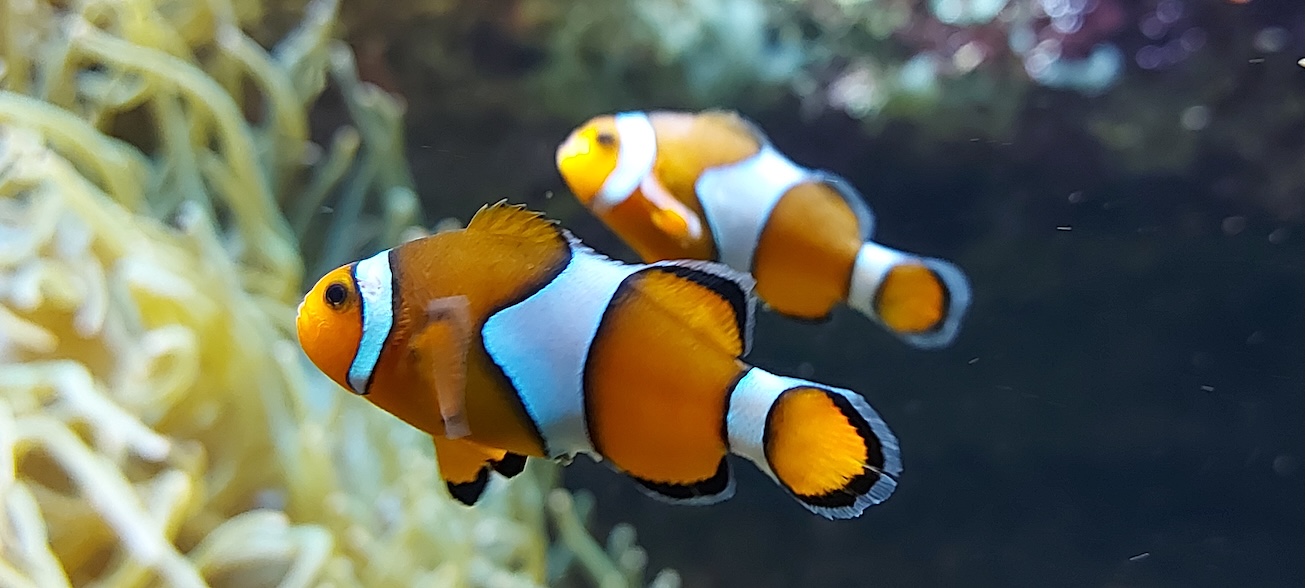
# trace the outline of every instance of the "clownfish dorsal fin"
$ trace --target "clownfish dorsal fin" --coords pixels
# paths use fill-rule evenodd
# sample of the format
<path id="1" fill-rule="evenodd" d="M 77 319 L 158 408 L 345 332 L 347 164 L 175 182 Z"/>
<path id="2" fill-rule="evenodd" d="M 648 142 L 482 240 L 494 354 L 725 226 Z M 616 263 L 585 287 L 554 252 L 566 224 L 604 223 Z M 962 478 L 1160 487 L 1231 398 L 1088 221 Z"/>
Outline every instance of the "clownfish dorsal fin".
<path id="1" fill-rule="evenodd" d="M 638 273 L 639 279 L 632 283 L 638 292 L 657 302 L 658 306 L 692 331 L 705 338 L 718 348 L 725 350 L 737 357 L 745 356 L 750 350 L 756 302 L 753 279 L 722 264 L 695 260 L 674 260 L 654 263 Z"/>
<path id="2" fill-rule="evenodd" d="M 770 144 L 769 139 L 758 124 L 734 111 L 716 109 L 704 110 L 699 115 L 702 120 L 717 124 L 733 132 L 753 138 L 759 146 L 765 146 Z"/>
<path id="3" fill-rule="evenodd" d="M 520 204 L 508 204 L 505 199 L 493 204 L 484 206 L 473 216 L 466 229 L 470 233 L 506 236 L 534 243 L 545 243 L 554 242 L 564 245 L 569 241 L 567 234 L 560 224 L 539 212 L 531 210 Z"/>

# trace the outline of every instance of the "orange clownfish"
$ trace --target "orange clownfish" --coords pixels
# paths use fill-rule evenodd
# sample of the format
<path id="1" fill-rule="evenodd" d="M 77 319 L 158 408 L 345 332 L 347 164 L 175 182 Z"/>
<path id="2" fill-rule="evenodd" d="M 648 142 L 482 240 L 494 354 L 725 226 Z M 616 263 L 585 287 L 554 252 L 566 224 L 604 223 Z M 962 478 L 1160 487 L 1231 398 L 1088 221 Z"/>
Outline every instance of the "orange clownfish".
<path id="1" fill-rule="evenodd" d="M 874 217 L 859 193 L 838 176 L 800 167 L 780 153 L 754 124 L 734 113 L 717 111 L 698 113 L 662 111 L 649 113 L 629 112 L 595 117 L 573 131 L 557 150 L 555 163 L 573 194 L 646 261 L 683 259 L 716 260 L 755 277 L 758 295 L 770 308 L 795 319 L 824 320 L 836 305 L 845 302 L 911 345 L 924 348 L 944 347 L 953 341 L 971 299 L 966 275 L 952 263 L 896 250 L 871 241 Z"/>
<path id="2" fill-rule="evenodd" d="M 482 495 L 491 469 L 510 477 L 523 469 L 527 456 L 568 462 L 576 454 L 588 454 L 635 479 L 645 493 L 673 503 L 708 504 L 731 497 L 735 484 L 725 456 L 730 453 L 749 459 L 810 510 L 829 518 L 852 518 L 892 494 L 901 465 L 896 437 L 860 395 L 847 390 L 771 373 L 740 361 L 749 347 L 755 302 L 750 278 L 715 263 L 689 260 L 630 265 L 595 253 L 543 215 L 501 203 L 480 209 L 466 228 L 418 239 L 328 272 L 307 294 L 297 313 L 299 343 L 313 363 L 335 382 L 433 437 L 440 472 L 453 496 L 471 506 Z"/>

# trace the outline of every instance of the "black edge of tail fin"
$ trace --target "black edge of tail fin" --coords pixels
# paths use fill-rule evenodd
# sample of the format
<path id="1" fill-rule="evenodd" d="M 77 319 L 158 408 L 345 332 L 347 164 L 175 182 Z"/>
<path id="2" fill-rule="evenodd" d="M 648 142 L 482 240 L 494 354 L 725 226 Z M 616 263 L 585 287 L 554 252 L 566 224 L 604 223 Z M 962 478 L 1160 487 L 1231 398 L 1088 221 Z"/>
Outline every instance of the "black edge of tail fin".
<path id="1" fill-rule="evenodd" d="M 824 391 L 858 432 L 865 442 L 868 456 L 866 470 L 848 482 L 843 489 L 816 496 L 805 496 L 797 494 L 785 485 L 785 489 L 810 511 L 832 519 L 845 519 L 858 517 L 869 507 L 882 503 L 892 495 L 897 485 L 897 478 L 902 470 L 899 445 L 896 437 L 873 408 L 859 395 L 852 391 L 813 383 L 810 387 Z"/>
<path id="2" fill-rule="evenodd" d="M 829 519 L 857 518 L 866 509 L 889 498 L 895 489 L 902 465 L 897 438 L 867 401 L 855 392 L 798 378 L 776 375 L 756 367 L 750 367 L 730 387 L 727 404 L 725 432 L 730 452 L 750 460 L 806 509 Z M 778 407 L 784 404 L 785 396 L 799 392 L 821 394 L 830 401 L 825 410 L 834 409 L 861 441 L 865 457 L 855 457 L 860 462 L 851 468 L 843 461 L 841 476 L 816 483 L 822 487 L 819 492 L 804 494 L 795 491 L 776 469 L 777 440 L 791 451 L 780 463 L 805 468 L 813 463 L 835 464 L 825 459 L 813 460 L 812 451 L 827 451 L 808 434 L 788 435 L 787 431 L 825 431 L 805 417 L 800 421 L 788 421 L 782 427 L 777 421 Z M 825 412 L 830 418 L 837 418 L 834 413 Z"/>

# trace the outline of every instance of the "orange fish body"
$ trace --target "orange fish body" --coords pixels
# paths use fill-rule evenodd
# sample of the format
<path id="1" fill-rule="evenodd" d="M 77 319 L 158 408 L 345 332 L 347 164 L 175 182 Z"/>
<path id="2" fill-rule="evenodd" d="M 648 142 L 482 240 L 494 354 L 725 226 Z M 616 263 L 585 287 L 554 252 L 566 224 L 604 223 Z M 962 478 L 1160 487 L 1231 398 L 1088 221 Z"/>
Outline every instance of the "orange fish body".
<path id="1" fill-rule="evenodd" d="M 755 303 L 749 278 L 717 263 L 688 261 L 628 265 L 594 253 L 552 222 L 522 208 L 500 204 L 482 209 L 465 229 L 419 239 L 329 272 L 306 295 L 297 319 L 300 342 L 309 358 L 334 381 L 433 437 L 441 471 L 453 496 L 471 505 L 480 497 L 492 469 L 510 477 L 521 470 L 527 457 L 566 460 L 577 454 L 595 455 L 635 479 L 646 493 L 666 501 L 703 504 L 729 498 L 735 486 L 725 456 L 731 452 L 753 461 L 810 510 L 830 518 L 850 518 L 891 495 L 901 466 L 895 436 L 862 398 L 850 391 L 769 373 L 739 360 L 747 352 Z"/>
<path id="2" fill-rule="evenodd" d="M 861 197 L 847 182 L 831 174 L 799 167 L 776 150 L 756 126 L 733 113 L 714 111 L 695 113 L 665 111 L 648 113 L 631 112 L 595 117 L 575 130 L 557 149 L 557 167 L 573 193 L 645 260 L 694 259 L 718 261 L 755 277 L 759 297 L 779 313 L 806 320 L 821 320 L 843 302 L 874 319 L 904 341 L 925 348 L 946 346 L 954 339 L 969 302 L 969 285 L 963 273 L 951 263 L 894 250 L 871 240 L 875 219 Z"/>

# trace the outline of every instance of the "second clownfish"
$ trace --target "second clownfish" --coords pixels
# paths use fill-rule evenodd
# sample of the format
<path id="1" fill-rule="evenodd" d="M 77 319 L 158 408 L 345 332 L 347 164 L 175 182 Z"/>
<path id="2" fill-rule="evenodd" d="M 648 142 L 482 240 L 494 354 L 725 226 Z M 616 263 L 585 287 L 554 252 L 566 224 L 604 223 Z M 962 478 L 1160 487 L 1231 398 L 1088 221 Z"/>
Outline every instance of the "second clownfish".
<path id="1" fill-rule="evenodd" d="M 734 113 L 715 111 L 696 113 L 662 111 L 649 113 L 631 112 L 595 117 L 572 132 L 556 151 L 557 168 L 576 197 L 647 261 L 678 259 L 716 260 L 754 276 L 759 297 L 771 308 L 792 318 L 822 320 L 842 302 L 868 316 L 911 345 L 924 348 L 944 347 L 954 341 L 971 298 L 965 273 L 947 261 L 902 252 L 871 241 L 874 219 L 863 199 L 846 181 L 829 173 L 802 168 L 778 152 L 755 125 Z"/>
<path id="2" fill-rule="evenodd" d="M 310 360 L 338 384 L 432 436 L 441 474 L 454 497 L 470 505 L 480 497 L 492 470 L 510 476 L 520 472 L 527 457 L 564 460 L 581 453 L 598 457 L 635 479 L 647 494 L 673 503 L 704 504 L 726 499 L 735 489 L 726 454 L 748 458 L 808 509 L 829 518 L 851 518 L 892 494 L 901 465 L 896 437 L 863 398 L 852 391 L 767 372 L 740 361 L 749 346 L 755 304 L 751 279 L 720 264 L 694 260 L 631 265 L 610 259 L 582 245 L 556 224 L 524 208 L 499 204 L 482 209 L 463 230 L 444 232 L 413 241 L 328 272 L 307 294 L 296 317 L 299 341 Z"/>

